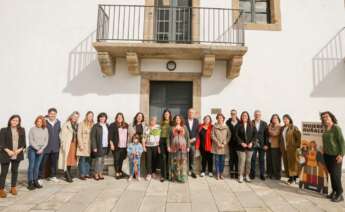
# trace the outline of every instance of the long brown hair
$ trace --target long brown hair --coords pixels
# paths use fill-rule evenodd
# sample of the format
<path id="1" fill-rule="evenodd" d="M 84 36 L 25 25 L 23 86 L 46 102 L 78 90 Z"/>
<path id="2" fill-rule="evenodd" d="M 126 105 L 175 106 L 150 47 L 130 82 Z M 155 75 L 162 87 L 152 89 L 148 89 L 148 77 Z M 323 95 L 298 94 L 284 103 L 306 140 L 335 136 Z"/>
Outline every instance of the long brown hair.
<path id="1" fill-rule="evenodd" d="M 273 121 L 274 117 L 277 117 L 278 121 L 278 126 L 281 122 L 281 120 L 278 114 L 274 114 L 271 116 L 270 123 L 273 127 Z"/>
<path id="2" fill-rule="evenodd" d="M 21 117 L 19 115 L 15 114 L 11 116 L 8 121 L 8 127 L 11 127 L 11 121 L 16 118 L 18 118 L 19 121 L 17 127 L 18 130 L 21 129 Z"/>
<path id="3" fill-rule="evenodd" d="M 118 128 L 119 127 L 124 128 L 128 128 L 128 125 L 125 121 L 124 114 L 120 112 L 116 114 L 115 118 L 115 122 Z M 122 123 L 118 123 L 117 120 L 119 116 L 121 116 L 123 120 Z"/>
<path id="4" fill-rule="evenodd" d="M 249 113 L 247 111 L 243 111 L 241 114 L 240 119 L 241 124 L 245 123 L 243 121 L 243 115 L 246 114 L 247 114 L 248 119 L 247 122 L 248 126 L 251 127 L 252 127 L 252 121 L 251 121 Z"/>
<path id="5" fill-rule="evenodd" d="M 46 121 L 44 116 L 40 115 L 35 119 L 34 125 L 35 123 L 36 128 L 37 126 L 38 128 L 37 123 L 40 119 L 42 122 L 42 127 L 40 128 L 45 129 L 46 127 Z"/>
<path id="6" fill-rule="evenodd" d="M 162 114 L 161 125 L 165 120 L 165 113 L 167 113 L 168 111 L 169 115 L 169 121 L 168 119 L 170 126 L 172 122 L 172 114 L 170 110 L 169 109 L 165 109 Z"/>
<path id="7" fill-rule="evenodd" d="M 140 115 L 142 115 L 142 123 L 146 122 L 145 121 L 145 118 L 143 113 L 142 112 L 138 112 L 135 116 L 133 120 L 133 127 L 137 125 L 137 117 Z"/>
<path id="8" fill-rule="evenodd" d="M 182 127 L 186 124 L 185 123 L 184 119 L 182 115 L 175 115 L 172 122 L 172 126 L 176 126 L 176 120 L 178 116 L 181 120 L 180 126 Z"/>

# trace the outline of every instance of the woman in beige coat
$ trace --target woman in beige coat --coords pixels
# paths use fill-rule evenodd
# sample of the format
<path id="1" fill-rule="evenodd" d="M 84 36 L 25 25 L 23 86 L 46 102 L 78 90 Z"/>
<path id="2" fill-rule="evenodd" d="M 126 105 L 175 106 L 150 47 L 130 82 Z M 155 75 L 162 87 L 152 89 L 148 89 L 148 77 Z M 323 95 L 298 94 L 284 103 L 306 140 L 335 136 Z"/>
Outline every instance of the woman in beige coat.
<path id="1" fill-rule="evenodd" d="M 211 136 L 212 140 L 212 152 L 215 156 L 216 173 L 217 179 L 217 180 L 222 179 L 224 179 L 223 175 L 225 158 L 225 150 L 227 145 L 230 140 L 231 136 L 231 133 L 229 129 L 225 123 L 224 124 L 225 119 L 224 115 L 220 113 L 216 116 L 217 123 L 214 126 L 212 130 Z"/>
<path id="2" fill-rule="evenodd" d="M 77 166 L 77 159 L 76 155 L 77 149 L 77 132 L 78 126 L 79 112 L 75 111 L 69 117 L 65 124 L 62 126 L 60 134 L 60 142 L 61 140 L 59 155 L 58 167 L 66 172 L 65 173 L 65 177 L 67 182 L 73 182 L 71 172 L 71 167 L 73 166 Z"/>
<path id="3" fill-rule="evenodd" d="M 94 124 L 94 114 L 92 111 L 88 111 L 85 116 L 85 118 L 79 125 L 77 138 L 78 136 L 78 144 L 77 155 L 79 158 L 79 179 L 84 180 L 86 180 L 86 178 L 90 178 L 90 172 L 91 160 L 90 156 L 91 152 L 91 130 Z"/>

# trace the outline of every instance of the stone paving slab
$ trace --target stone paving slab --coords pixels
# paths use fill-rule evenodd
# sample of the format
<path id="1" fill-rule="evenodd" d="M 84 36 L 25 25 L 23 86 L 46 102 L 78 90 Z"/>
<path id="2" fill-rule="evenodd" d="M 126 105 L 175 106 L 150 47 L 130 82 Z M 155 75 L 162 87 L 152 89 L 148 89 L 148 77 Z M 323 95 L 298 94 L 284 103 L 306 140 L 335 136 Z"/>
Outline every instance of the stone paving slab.
<path id="1" fill-rule="evenodd" d="M 336 212 L 345 211 L 345 203 L 333 203 L 320 194 L 310 191 L 298 189 L 297 185 L 288 185 L 282 181 L 274 181 L 270 180 L 262 181 L 258 179 L 250 183 L 239 183 L 235 180 L 231 179 L 227 179 L 219 181 L 213 178 L 208 177 L 193 179 L 190 178 L 188 182 L 184 184 L 167 182 L 162 183 L 157 179 L 136 181 L 116 180 L 112 177 L 106 176 L 105 180 L 101 181 L 90 180 L 84 181 L 76 179 L 70 184 L 63 181 L 56 183 L 44 181 L 44 188 L 33 191 L 28 191 L 22 181 L 18 188 L 19 196 L 13 196 L 9 194 L 7 199 L 0 199 L 0 211 L 27 212 L 77 212 L 81 211 L 92 212 L 108 212 L 112 211 L 127 212 L 195 212 L 213 212 L 248 211 L 252 212 L 271 211 L 285 212 L 301 211 L 306 212 L 311 211 L 313 212 L 324 211 Z"/>

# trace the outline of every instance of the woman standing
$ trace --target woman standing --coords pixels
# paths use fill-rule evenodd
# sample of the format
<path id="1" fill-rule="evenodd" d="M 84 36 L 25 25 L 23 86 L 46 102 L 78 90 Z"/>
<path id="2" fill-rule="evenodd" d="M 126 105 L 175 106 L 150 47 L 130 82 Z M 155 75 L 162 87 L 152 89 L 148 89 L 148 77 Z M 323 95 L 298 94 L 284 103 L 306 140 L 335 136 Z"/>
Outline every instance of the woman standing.
<path id="1" fill-rule="evenodd" d="M 223 175 L 225 158 L 225 149 L 231 137 L 231 133 L 229 129 L 225 123 L 224 124 L 225 118 L 224 114 L 218 113 L 216 117 L 217 123 L 214 125 L 211 136 L 212 138 L 212 152 L 215 156 L 216 173 L 217 179 L 217 180 L 224 179 Z"/>
<path id="2" fill-rule="evenodd" d="M 276 180 L 280 180 L 281 176 L 281 148 L 280 144 L 281 132 L 280 119 L 278 114 L 273 114 L 271 118 L 270 123 L 268 127 L 269 144 L 269 148 L 267 152 L 267 171 L 269 178 L 273 178 L 273 176 Z"/>
<path id="3" fill-rule="evenodd" d="M 337 124 L 337 119 L 331 112 L 327 111 L 322 113 L 321 114 L 321 118 L 322 122 L 326 129 L 322 136 L 324 157 L 325 163 L 328 170 L 330 174 L 332 189 L 332 193 L 326 197 L 330 199 L 334 202 L 339 202 L 344 200 L 343 195 L 342 196 L 343 191 L 341 179 L 342 171 L 342 164 L 343 158 L 345 151 L 345 145 L 344 138 L 342 132 L 340 128 Z"/>
<path id="4" fill-rule="evenodd" d="M 29 162 L 28 173 L 28 187 L 26 187 L 30 190 L 34 190 L 36 188 L 42 188 L 42 186 L 38 183 L 38 179 L 39 169 L 43 156 L 43 152 L 46 147 L 48 144 L 49 135 L 46 126 L 46 122 L 44 117 L 42 116 L 38 116 L 35 121 L 35 126 L 30 129 L 29 134 L 29 139 L 28 158 Z"/>
<path id="5" fill-rule="evenodd" d="M 169 180 L 175 181 L 183 183 L 187 181 L 188 173 L 188 159 L 189 145 L 190 145 L 189 141 L 189 137 L 188 130 L 185 125 L 184 121 L 181 115 L 176 115 L 173 120 L 173 126 L 170 128 L 167 141 L 168 151 L 170 154 L 170 165 Z"/>
<path id="6" fill-rule="evenodd" d="M 94 113 L 90 111 L 88 111 L 85 116 L 85 119 L 79 124 L 78 131 L 78 144 L 77 155 L 79 158 L 79 172 L 80 176 L 79 179 L 84 180 L 86 180 L 86 178 L 90 178 L 90 166 L 91 162 L 90 157 L 91 149 L 90 151 L 91 143 L 91 130 L 94 124 Z"/>
<path id="7" fill-rule="evenodd" d="M 296 126 L 293 125 L 293 121 L 291 117 L 287 114 L 283 116 L 283 118 L 284 126 L 282 127 L 281 140 L 281 146 L 283 155 L 284 167 L 287 177 L 289 178 L 287 183 L 290 184 L 294 182 L 296 182 L 298 174 L 298 165 L 297 161 L 296 152 L 297 148 L 300 148 L 301 140 L 301 134 L 299 130 Z"/>
<path id="8" fill-rule="evenodd" d="M 236 133 L 236 137 L 239 144 L 239 148 L 237 152 L 239 160 L 239 182 L 242 183 L 244 179 L 243 176 L 245 176 L 245 180 L 249 182 L 251 181 L 249 176 L 251 168 L 251 160 L 253 153 L 253 149 L 252 149 L 256 141 L 256 128 L 250 120 L 249 112 L 245 111 L 241 113 L 240 119 L 240 123 L 237 129 Z"/>
<path id="9" fill-rule="evenodd" d="M 107 114 L 105 113 L 100 113 L 97 117 L 97 123 L 93 125 L 91 132 L 91 142 L 92 156 L 95 160 L 94 174 L 94 178 L 96 181 L 104 179 L 103 175 L 104 163 L 104 158 L 105 156 L 108 152 L 109 144 L 108 135 Z"/>
<path id="10" fill-rule="evenodd" d="M 142 112 L 138 112 L 135 116 L 133 120 L 133 122 L 129 127 L 129 131 L 130 141 L 133 142 L 133 138 L 134 134 L 138 134 L 142 139 L 140 139 L 142 142 L 143 147 L 144 145 L 143 146 L 144 139 L 145 139 L 143 135 L 147 128 L 147 126 L 145 122 L 145 118 L 143 113 Z M 146 152 L 144 151 L 141 155 L 141 162 L 140 166 L 141 175 L 143 176 L 147 174 L 146 171 L 146 161 L 145 163 L 146 157 Z"/>
<path id="11" fill-rule="evenodd" d="M 147 175 L 146 179 L 149 180 L 151 179 L 151 175 L 154 179 L 157 167 L 158 162 L 159 150 L 159 145 L 161 130 L 159 125 L 157 125 L 157 118 L 155 117 L 151 117 L 150 121 L 149 126 L 144 133 L 144 137 L 143 141 L 144 151 L 146 151 L 146 165 Z"/>
<path id="12" fill-rule="evenodd" d="M 239 147 L 235 134 L 236 134 L 236 129 L 240 122 L 239 118 L 237 116 L 237 111 L 234 109 L 232 109 L 230 114 L 231 116 L 227 121 L 226 123 L 230 130 L 232 136 L 231 137 L 229 144 L 229 164 L 230 178 L 234 178 L 237 179 L 238 177 L 238 158 L 237 151 Z"/>
<path id="13" fill-rule="evenodd" d="M 144 113 L 138 112 L 135 116 L 132 123 L 129 128 L 129 132 L 131 139 L 131 141 L 134 134 L 139 134 L 141 137 L 145 131 L 147 127 L 145 123 Z"/>
<path id="14" fill-rule="evenodd" d="M 160 163 L 161 167 L 161 176 L 160 181 L 163 182 L 164 182 L 164 180 L 168 179 L 169 161 L 168 162 L 169 155 L 167 141 L 169 133 L 169 130 L 171 126 L 172 119 L 172 115 L 170 111 L 166 109 L 163 113 L 161 123 L 160 122 L 161 128 L 161 134 L 159 144 L 159 148 L 161 160 L 160 159 L 161 165 Z"/>
<path id="15" fill-rule="evenodd" d="M 21 119 L 19 115 L 14 115 L 9 118 L 8 127 L 0 129 L 0 161 L 1 165 L 0 186 L 0 198 L 4 198 L 7 196 L 5 190 L 4 192 L 6 178 L 10 164 L 11 166 L 11 188 L 10 193 L 13 195 L 17 195 L 16 184 L 17 184 L 18 170 L 19 164 L 24 158 L 23 150 L 26 148 L 26 143 L 25 130 L 21 126 Z"/>
<path id="16" fill-rule="evenodd" d="M 79 112 L 75 111 L 69 116 L 69 117 L 65 124 L 62 126 L 60 134 L 61 145 L 60 147 L 59 160 L 58 164 L 59 168 L 65 171 L 65 178 L 67 182 L 73 182 L 71 172 L 71 168 L 77 166 L 77 155 L 76 157 L 78 138 L 77 139 L 78 126 Z"/>
<path id="17" fill-rule="evenodd" d="M 206 172 L 206 165 L 208 169 L 208 175 L 213 178 L 213 163 L 212 144 L 211 133 L 213 128 L 211 116 L 210 115 L 206 115 L 203 119 L 203 123 L 199 126 L 196 144 L 196 149 L 200 151 L 201 157 L 201 163 L 202 165 L 200 177 L 204 177 Z"/>
<path id="18" fill-rule="evenodd" d="M 127 156 L 127 147 L 129 139 L 128 125 L 125 121 L 123 113 L 117 113 L 115 118 L 115 122 L 110 125 L 109 128 L 109 132 L 110 146 L 113 153 L 115 170 L 115 177 L 116 179 L 120 179 L 127 176 L 128 175 L 124 173 L 122 169 L 123 163 Z"/>

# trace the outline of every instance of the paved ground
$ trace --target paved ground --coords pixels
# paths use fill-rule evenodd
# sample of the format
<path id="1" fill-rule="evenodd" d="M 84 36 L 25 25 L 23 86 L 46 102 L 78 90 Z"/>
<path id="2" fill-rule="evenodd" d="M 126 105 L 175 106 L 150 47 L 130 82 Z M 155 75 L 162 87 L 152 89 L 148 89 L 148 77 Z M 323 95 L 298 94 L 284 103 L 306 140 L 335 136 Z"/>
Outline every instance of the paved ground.
<path id="1" fill-rule="evenodd" d="M 146 180 L 129 182 L 126 180 L 116 180 L 112 177 L 108 177 L 103 181 L 88 180 L 84 182 L 76 178 L 71 185 L 63 181 L 56 183 L 44 181 L 44 188 L 33 191 L 28 191 L 25 186 L 26 180 L 26 174 L 27 160 L 21 163 L 20 170 L 19 195 L 15 197 L 9 194 L 7 199 L 0 199 L 0 211 L 8 211 L 19 212 L 23 211 L 38 212 L 49 212 L 53 211 L 70 212 L 77 212 L 81 211 L 94 212 L 116 211 L 123 212 L 159 212 L 163 211 L 170 212 L 186 212 L 191 211 L 195 212 L 232 211 L 275 211 L 284 212 L 301 211 L 305 212 L 310 211 L 314 212 L 321 211 L 345 211 L 345 202 L 341 203 L 333 203 L 316 193 L 309 191 L 300 191 L 296 185 L 290 186 L 281 181 L 274 181 L 270 180 L 262 181 L 258 179 L 250 183 L 245 183 L 241 184 L 234 180 L 226 178 L 224 181 L 217 181 L 216 179 L 207 177 L 194 179 L 190 178 L 188 183 L 184 184 L 171 183 L 167 182 L 162 183 L 157 180 L 145 181 Z M 125 170 L 128 169 L 125 162 Z"/>
<path id="2" fill-rule="evenodd" d="M 66 212 L 91 211 L 99 212 L 108 211 L 130 212 L 135 211 L 147 212 L 164 211 L 171 212 L 175 211 L 179 212 L 190 211 L 200 212 L 225 211 L 277 211 L 281 212 L 302 211 L 345 211 L 345 203 L 332 203 L 328 200 L 312 192 L 299 192 L 296 185 L 292 186 L 286 185 L 282 182 L 268 180 L 264 182 L 257 180 L 251 183 L 247 183 L 239 184 L 236 180 L 227 179 L 223 181 L 218 181 L 213 178 L 208 177 L 195 179 L 190 179 L 188 183 L 184 184 L 168 183 L 169 182 L 161 183 L 156 180 L 136 182 L 135 180 L 129 183 L 125 180 L 116 180 L 111 177 L 107 177 L 104 181 L 97 182 L 93 180 L 83 181 L 76 179 L 74 183 L 68 184 L 63 181 L 59 183 L 45 182 L 43 189 L 29 192 L 23 185 L 19 186 L 19 196 L 15 197 L 10 195 L 9 198 L 0 200 L 0 211 L 66 211 Z"/>

